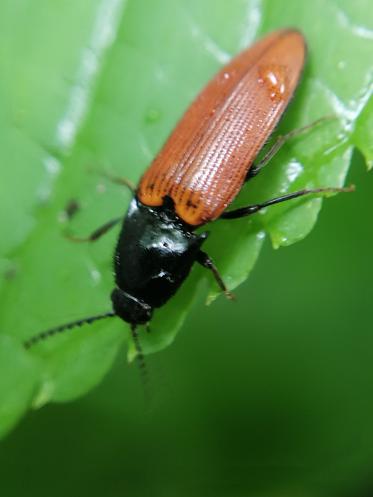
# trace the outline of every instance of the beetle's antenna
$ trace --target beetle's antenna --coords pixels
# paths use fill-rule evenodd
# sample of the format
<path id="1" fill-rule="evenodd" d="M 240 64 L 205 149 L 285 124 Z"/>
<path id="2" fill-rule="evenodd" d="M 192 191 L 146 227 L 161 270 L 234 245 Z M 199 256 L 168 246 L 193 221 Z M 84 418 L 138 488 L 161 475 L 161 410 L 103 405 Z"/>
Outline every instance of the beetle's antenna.
<path id="1" fill-rule="evenodd" d="M 147 403 L 149 401 L 149 387 L 148 383 L 149 377 L 145 359 L 140 342 L 138 333 L 137 328 L 135 324 L 131 324 L 131 331 L 135 347 L 137 354 L 137 358 L 141 376 L 144 387 L 144 391 Z"/>
<path id="2" fill-rule="evenodd" d="M 96 321 L 107 318 L 111 317 L 115 317 L 117 315 L 112 311 L 110 311 L 105 313 L 93 316 L 88 317 L 68 323 L 49 329 L 38 334 L 30 338 L 24 342 L 24 348 L 28 349 L 36 344 L 57 334 L 76 327 L 79 327 L 85 324 L 91 324 Z"/>

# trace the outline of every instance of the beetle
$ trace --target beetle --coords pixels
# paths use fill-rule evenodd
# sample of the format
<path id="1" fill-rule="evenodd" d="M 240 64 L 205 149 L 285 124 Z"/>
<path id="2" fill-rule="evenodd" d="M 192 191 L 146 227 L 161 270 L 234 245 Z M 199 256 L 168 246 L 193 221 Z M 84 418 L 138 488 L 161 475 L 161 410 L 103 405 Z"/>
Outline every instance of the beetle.
<path id="1" fill-rule="evenodd" d="M 140 325 L 147 325 L 152 317 L 154 310 L 164 305 L 177 291 L 190 272 L 193 265 L 198 263 L 211 272 L 221 290 L 231 299 L 230 294 L 212 259 L 201 248 L 208 236 L 208 232 L 196 232 L 197 229 L 212 221 L 234 219 L 251 215 L 268 206 L 306 195 L 324 192 L 350 191 L 352 188 L 321 188 L 300 190 L 261 203 L 226 211 L 245 183 L 262 169 L 286 140 L 308 129 L 317 122 L 278 138 L 260 162 L 255 163 L 258 154 L 270 137 L 293 96 L 303 70 L 306 52 L 306 45 L 303 35 L 295 29 L 283 29 L 268 35 L 238 55 L 217 73 L 192 103 L 162 148 L 140 180 L 125 217 L 110 221 L 92 233 L 86 240 L 95 241 L 121 221 L 122 225 L 114 256 L 115 287 L 111 293 L 112 311 L 82 319 L 53 328 L 32 337 L 24 343 L 27 348 L 48 337 L 65 330 L 102 319 L 116 316 L 130 324 L 137 352 L 142 355 L 136 329 Z"/>

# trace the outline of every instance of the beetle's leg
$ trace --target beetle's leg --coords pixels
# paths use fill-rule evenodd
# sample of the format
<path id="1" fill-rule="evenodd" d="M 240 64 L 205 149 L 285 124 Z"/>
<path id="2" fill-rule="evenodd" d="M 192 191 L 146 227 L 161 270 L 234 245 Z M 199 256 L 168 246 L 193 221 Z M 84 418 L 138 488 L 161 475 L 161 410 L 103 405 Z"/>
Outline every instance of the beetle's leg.
<path id="1" fill-rule="evenodd" d="M 113 183 L 122 185 L 126 187 L 130 190 L 133 195 L 136 193 L 136 188 L 134 184 L 129 180 L 125 178 L 119 177 L 106 172 L 101 172 L 100 174 L 109 180 Z"/>
<path id="2" fill-rule="evenodd" d="M 283 135 L 278 136 L 273 144 L 258 163 L 253 165 L 249 170 L 245 179 L 247 181 L 258 174 L 269 162 L 274 156 L 288 140 L 292 138 L 300 135 L 319 125 L 321 123 L 325 121 L 330 120 L 336 118 L 333 116 L 324 116 L 309 124 L 299 128 L 297 128 Z"/>
<path id="3" fill-rule="evenodd" d="M 66 233 L 65 236 L 70 240 L 74 242 L 94 242 L 100 238 L 116 225 L 123 220 L 123 217 L 118 217 L 107 222 L 103 225 L 98 228 L 94 231 L 87 237 L 77 237 L 69 233 Z"/>
<path id="4" fill-rule="evenodd" d="M 262 203 L 251 205 L 226 212 L 221 215 L 219 219 L 233 219 L 248 216 L 257 212 L 266 207 L 283 202 L 300 197 L 306 195 L 321 193 L 346 192 L 352 192 L 355 188 L 353 184 L 349 187 L 343 188 L 337 188 L 332 187 L 328 188 L 305 189 L 291 193 L 278 197 L 271 199 Z"/>
<path id="5" fill-rule="evenodd" d="M 225 295 L 229 300 L 233 300 L 234 296 L 227 288 L 222 278 L 219 273 L 218 269 L 208 255 L 204 251 L 199 251 L 197 255 L 196 261 L 204 267 L 211 271 L 218 285 Z"/>

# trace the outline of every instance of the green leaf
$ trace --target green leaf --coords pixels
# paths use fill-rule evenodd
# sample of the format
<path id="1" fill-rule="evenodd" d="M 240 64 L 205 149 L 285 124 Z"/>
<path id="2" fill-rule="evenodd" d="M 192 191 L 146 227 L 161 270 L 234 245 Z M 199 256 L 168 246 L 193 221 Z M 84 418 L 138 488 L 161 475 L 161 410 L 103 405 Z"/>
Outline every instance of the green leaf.
<path id="1" fill-rule="evenodd" d="M 160 0 L 151 4 L 145 0 L 85 0 L 62 3 L 51 0 L 13 2 L 7 0 L 0 5 L 0 148 L 1 159 L 0 210 L 4 214 L 0 251 L 1 331 L 14 339 L 6 348 L 7 361 L 0 361 L 0 377 L 8 377 L 12 357 L 19 389 L 10 380 L 1 387 L 0 405 L 5 409 L 0 434 L 12 426 L 27 406 L 77 398 L 98 383 L 110 367 L 121 346 L 129 339 L 128 327 L 115 319 L 76 329 L 30 350 L 28 363 L 19 349 L 22 340 L 48 327 L 110 309 L 112 253 L 117 232 L 111 233 L 94 245 L 73 244 L 62 237 L 65 228 L 84 235 L 120 213 L 124 213 L 130 197 L 128 192 L 102 178 L 97 172 L 106 170 L 136 182 L 192 98 L 222 64 L 257 37 L 283 26 L 296 26 L 304 32 L 309 44 L 309 58 L 301 86 L 281 126 L 281 133 L 308 123 L 323 115 L 336 114 L 337 120 L 324 123 L 287 144 L 265 171 L 244 188 L 234 205 L 243 205 L 307 186 L 338 186 L 344 183 L 354 146 L 359 148 L 370 164 L 373 159 L 373 115 L 371 54 L 373 37 L 367 17 L 371 9 L 368 0 L 358 2 L 321 0 L 288 3 L 283 0 L 207 0 L 203 1 Z M 207 247 L 231 290 L 247 278 L 258 256 L 266 233 L 276 247 L 290 244 L 305 237 L 315 224 L 322 200 L 313 198 L 276 206 L 255 217 L 213 225 Z M 151 335 L 140 335 L 145 352 L 155 352 L 171 343 L 186 316 L 202 279 L 209 288 L 209 302 L 218 295 L 212 277 L 198 268 L 171 303 L 155 314 Z M 72 221 L 67 223 L 64 208 L 74 198 L 82 208 Z"/>
<path id="2" fill-rule="evenodd" d="M 12 337 L 2 334 L 0 337 L 0 362 L 1 366 L 0 385 L 0 437 L 2 437 L 9 429 L 13 427 L 29 406 L 37 389 L 37 384 L 40 372 L 38 362 L 28 355 L 18 341 Z"/>

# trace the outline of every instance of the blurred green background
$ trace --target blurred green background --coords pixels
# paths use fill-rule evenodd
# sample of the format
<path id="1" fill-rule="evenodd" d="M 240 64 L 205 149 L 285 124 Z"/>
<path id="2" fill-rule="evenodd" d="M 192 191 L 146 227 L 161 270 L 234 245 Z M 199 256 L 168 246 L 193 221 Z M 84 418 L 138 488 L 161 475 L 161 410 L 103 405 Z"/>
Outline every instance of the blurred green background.
<path id="1" fill-rule="evenodd" d="M 311 234 L 301 243 L 274 252 L 267 239 L 250 279 L 236 290 L 237 302 L 227 302 L 221 297 L 209 307 L 204 305 L 209 279 L 196 286 L 202 272 L 197 270 L 179 296 L 158 315 L 147 348 L 163 348 L 171 342 L 185 315 L 185 322 L 173 345 L 147 358 L 151 375 L 152 407 L 146 405 L 136 364 L 129 365 L 122 344 L 129 339 L 123 323 L 98 324 L 58 338 L 30 354 L 23 352 L 20 341 L 40 329 L 106 309 L 111 285 L 110 258 L 116 233 L 94 246 L 73 246 L 60 235 L 67 225 L 61 213 L 71 198 L 77 198 L 83 208 L 72 223 L 73 232 L 84 233 L 121 211 L 128 202 L 128 193 L 99 181 L 92 170 L 108 169 L 136 181 L 185 106 L 209 75 L 230 56 L 262 33 L 287 25 L 302 27 L 311 47 L 303 84 L 283 127 L 289 129 L 332 111 L 338 113 L 343 129 L 327 128 L 286 147 L 265 175 L 253 184 L 254 195 L 267 197 L 281 188 L 294 189 L 310 181 L 331 184 L 343 181 L 354 145 L 373 159 L 372 61 L 373 13 L 369 1 L 327 0 L 290 4 L 284 0 L 181 1 L 107 0 L 54 1 L 4 0 L 0 6 L 0 202 L 3 232 L 0 242 L 0 435 L 7 433 L 30 406 L 76 399 L 74 403 L 49 404 L 26 415 L 17 427 L 0 442 L 0 493 L 6 497 L 87 494 L 94 496 L 147 496 L 370 497 L 373 493 L 373 334 L 370 309 L 373 294 L 372 237 L 373 175 L 367 174 L 362 153 L 355 151 L 347 183 L 356 183 L 357 192 L 328 199 Z M 287 229 L 292 242 L 306 235 L 316 219 L 320 201 L 305 204 L 279 218 L 269 213 L 256 223 L 236 225 L 229 232 L 216 225 L 211 248 L 231 286 L 243 280 L 249 272 L 261 247 L 256 235 L 264 226 L 274 239 Z M 298 180 L 289 180 L 293 163 L 306 167 Z M 96 390 L 91 390 L 110 371 Z"/>
<path id="2" fill-rule="evenodd" d="M 372 233 L 371 224 L 373 180 L 361 163 L 355 163 L 350 176 L 358 188 L 354 195 L 344 195 L 328 201 L 312 234 L 300 244 L 274 252 L 267 243 L 249 281 L 237 291 L 237 302 L 229 303 L 222 298 L 214 305 L 206 308 L 201 302 L 194 307 L 173 346 L 147 359 L 151 375 L 154 406 L 149 412 L 145 403 L 136 365 L 127 366 L 123 353 L 101 386 L 84 398 L 72 404 L 50 406 L 30 414 L 1 445 L 0 459 L 2 495 L 64 496 L 79 493 L 97 496 L 175 496 L 205 495 L 232 496 L 345 496 L 368 497 L 373 494 L 363 491 L 373 473 L 373 365 L 373 339 L 371 310 L 373 271 L 371 260 Z"/>

